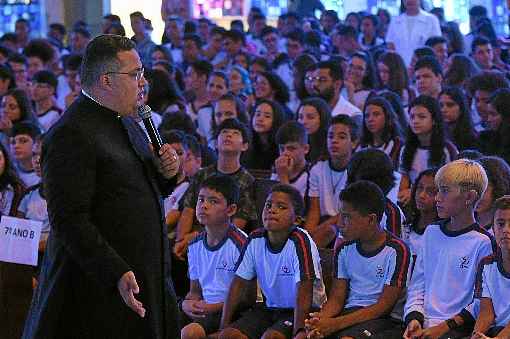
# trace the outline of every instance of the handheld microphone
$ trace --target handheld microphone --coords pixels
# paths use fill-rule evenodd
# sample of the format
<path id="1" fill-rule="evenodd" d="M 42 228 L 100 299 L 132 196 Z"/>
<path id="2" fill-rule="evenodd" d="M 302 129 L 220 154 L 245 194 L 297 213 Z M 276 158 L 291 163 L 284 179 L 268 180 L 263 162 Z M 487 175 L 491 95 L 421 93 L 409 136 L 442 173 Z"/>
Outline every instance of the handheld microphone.
<path id="1" fill-rule="evenodd" d="M 159 154 L 159 151 L 163 144 L 163 142 L 152 120 L 151 115 L 152 109 L 147 105 L 142 105 L 138 107 L 138 115 L 142 120 L 146 130 L 149 136 L 149 138 L 156 154 Z"/>

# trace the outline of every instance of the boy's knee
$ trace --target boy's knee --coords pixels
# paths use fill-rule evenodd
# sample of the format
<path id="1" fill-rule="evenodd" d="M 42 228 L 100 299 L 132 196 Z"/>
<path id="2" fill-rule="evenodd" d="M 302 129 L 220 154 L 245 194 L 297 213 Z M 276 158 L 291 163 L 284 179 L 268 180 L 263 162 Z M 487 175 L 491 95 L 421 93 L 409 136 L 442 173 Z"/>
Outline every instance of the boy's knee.
<path id="1" fill-rule="evenodd" d="M 206 338 L 206 334 L 204 328 L 199 324 L 195 323 L 191 323 L 191 324 L 185 326 L 181 331 L 181 339 L 191 339 Z"/>
<path id="2" fill-rule="evenodd" d="M 218 338 L 221 339 L 248 339 L 243 333 L 236 329 L 232 328 L 227 328 L 223 330 L 220 333 Z"/>
<path id="3" fill-rule="evenodd" d="M 281 333 L 277 331 L 270 329 L 269 329 L 265 331 L 262 337 L 262 339 L 284 339 L 287 337 Z"/>

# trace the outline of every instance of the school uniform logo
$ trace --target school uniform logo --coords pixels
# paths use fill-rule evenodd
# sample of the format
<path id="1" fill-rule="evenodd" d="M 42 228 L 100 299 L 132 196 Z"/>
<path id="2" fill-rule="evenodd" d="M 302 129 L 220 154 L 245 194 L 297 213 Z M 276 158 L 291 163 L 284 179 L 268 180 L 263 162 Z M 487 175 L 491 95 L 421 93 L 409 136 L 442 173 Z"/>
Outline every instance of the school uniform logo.
<path id="1" fill-rule="evenodd" d="M 228 261 L 224 259 L 219 262 L 217 267 L 216 268 L 217 270 L 221 270 L 231 272 L 235 271 L 234 270 L 234 264 L 229 265 Z"/>
<path id="2" fill-rule="evenodd" d="M 384 269 L 381 265 L 377 265 L 376 272 L 376 277 L 379 278 L 383 278 L 384 276 Z"/>
<path id="3" fill-rule="evenodd" d="M 282 265 L 279 271 L 279 275 L 284 276 L 289 276 L 293 275 L 292 269 L 287 265 L 285 264 L 283 265 Z"/>
<path id="4" fill-rule="evenodd" d="M 461 258 L 460 269 L 461 269 L 465 270 L 469 268 L 470 262 L 469 258 L 465 256 L 464 256 L 462 257 Z"/>

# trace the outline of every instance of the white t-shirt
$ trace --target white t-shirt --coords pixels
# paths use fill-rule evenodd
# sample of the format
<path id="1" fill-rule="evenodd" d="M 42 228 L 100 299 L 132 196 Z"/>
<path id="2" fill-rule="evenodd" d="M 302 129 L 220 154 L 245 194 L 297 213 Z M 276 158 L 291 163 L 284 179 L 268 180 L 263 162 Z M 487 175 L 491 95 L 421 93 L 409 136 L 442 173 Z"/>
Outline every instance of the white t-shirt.
<path id="1" fill-rule="evenodd" d="M 27 188 L 35 185 L 40 183 L 41 179 L 36 173 L 33 169 L 28 171 L 21 168 L 17 162 L 16 165 L 17 172 L 20 178 L 23 182 Z"/>
<path id="2" fill-rule="evenodd" d="M 335 250 L 335 275 L 337 279 L 345 279 L 349 281 L 348 295 L 345 308 L 360 306 L 364 307 L 374 305 L 379 299 L 385 286 L 392 286 L 403 289 L 406 285 L 409 267 L 410 267 L 410 252 L 408 246 L 401 240 L 387 231 L 387 240 L 380 248 L 372 252 L 364 252 L 359 242 L 350 242 L 344 243 Z"/>
<path id="3" fill-rule="evenodd" d="M 353 118 L 360 119 L 361 122 L 362 117 L 362 113 L 360 109 L 352 104 L 346 99 L 341 95 L 340 95 L 338 100 L 335 106 L 332 111 L 331 116 L 333 117 L 342 114 L 347 115 Z"/>
<path id="4" fill-rule="evenodd" d="M 310 172 L 310 180 L 309 197 L 318 197 L 320 200 L 320 212 L 321 216 L 336 216 L 339 212 L 339 193 L 344 189 L 347 179 L 347 170 L 337 171 L 330 167 L 329 161 L 318 161 L 312 168 Z"/>
<path id="5" fill-rule="evenodd" d="M 399 164 L 400 162 L 400 167 L 401 165 L 400 172 L 408 175 L 412 184 L 414 183 L 420 173 L 430 167 L 428 163 L 430 155 L 430 149 L 426 148 L 418 147 L 416 151 L 412 163 L 410 172 L 405 171 L 402 167 L 403 161 L 403 157 L 405 146 L 404 146 L 401 151 Z M 446 146 L 443 150 L 445 155 L 445 159 L 444 164 L 452 161 L 453 160 Z"/>
<path id="6" fill-rule="evenodd" d="M 299 175 L 288 183 L 300 191 L 302 197 L 305 198 L 306 190 L 307 192 L 307 186 L 309 190 L 309 182 L 310 172 L 311 171 L 307 170 L 308 165 L 303 170 L 300 175 Z M 272 173 L 270 179 L 276 181 L 280 181 L 280 180 L 277 173 Z"/>
<path id="7" fill-rule="evenodd" d="M 502 262 L 501 254 L 499 253 L 496 255 L 492 255 L 482 259 L 476 280 L 475 295 L 476 298 L 490 298 L 493 305 L 495 317 L 495 325 L 505 327 L 510 323 L 510 304 L 508 301 L 510 294 L 510 272 L 505 271 Z"/>
<path id="8" fill-rule="evenodd" d="M 490 236 L 476 224 L 467 227 L 463 230 L 455 232 L 449 231 L 446 227 L 446 222 L 441 222 L 436 224 L 432 224 L 427 227 L 423 236 L 422 249 L 418 252 L 413 274 L 408 289 L 407 301 L 405 305 L 405 316 L 415 311 L 421 313 L 425 318 L 424 327 L 427 328 L 436 325 L 458 314 L 472 304 L 477 269 L 481 259 L 486 256 L 492 254 L 492 245 Z"/>
<path id="9" fill-rule="evenodd" d="M 297 283 L 306 280 L 313 280 L 313 306 L 320 307 L 326 298 L 317 246 L 307 232 L 301 228 L 295 227 L 291 232 L 285 245 L 280 251 L 272 250 L 267 237 L 267 231 L 263 229 L 256 230 L 250 234 L 248 243 L 237 265 L 236 275 L 247 280 L 257 279 L 262 292 L 266 298 L 266 306 L 277 308 L 294 308 L 297 295 Z"/>
<path id="10" fill-rule="evenodd" d="M 165 215 L 166 215 L 172 210 L 179 210 L 178 206 L 181 199 L 189 186 L 189 181 L 185 180 L 176 187 L 173 191 L 168 197 L 164 199 L 164 207 Z"/>
<path id="11" fill-rule="evenodd" d="M 188 250 L 188 270 L 190 280 L 198 280 L 201 287 L 203 299 L 206 303 L 221 303 L 225 301 L 227 296 L 230 285 L 235 273 L 235 267 L 241 252 L 247 241 L 247 235 L 235 226 L 231 225 L 228 229 L 224 239 L 217 245 L 211 248 L 207 243 L 207 235 L 206 231 L 202 232 L 190 242 Z"/>
<path id="12" fill-rule="evenodd" d="M 43 132 L 47 132 L 53 124 L 55 124 L 60 118 L 62 112 L 59 108 L 52 107 L 51 109 L 41 115 L 38 115 L 37 118 L 38 121 L 43 130 Z"/>
<path id="13" fill-rule="evenodd" d="M 18 208 L 21 213 L 23 213 L 26 219 L 40 221 L 43 223 L 41 231 L 43 233 L 50 233 L 50 227 L 46 200 L 40 195 L 40 185 L 34 187 L 31 191 L 27 192 L 25 196 L 22 199 L 19 208 Z"/>

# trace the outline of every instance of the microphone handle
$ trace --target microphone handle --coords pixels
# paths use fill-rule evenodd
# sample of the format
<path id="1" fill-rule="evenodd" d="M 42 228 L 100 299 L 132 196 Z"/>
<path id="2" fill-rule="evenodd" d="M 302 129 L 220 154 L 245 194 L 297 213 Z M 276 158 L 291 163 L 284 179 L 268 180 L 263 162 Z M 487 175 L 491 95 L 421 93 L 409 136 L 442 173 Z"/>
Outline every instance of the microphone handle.
<path id="1" fill-rule="evenodd" d="M 151 118 L 144 118 L 143 121 L 148 134 L 152 145 L 153 145 L 154 151 L 158 154 L 161 147 L 162 147 L 163 143 L 161 138 L 158 132 L 155 127 L 153 122 Z"/>

